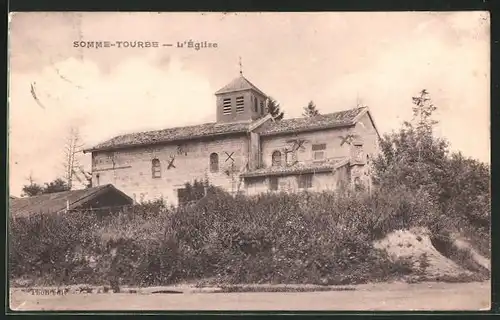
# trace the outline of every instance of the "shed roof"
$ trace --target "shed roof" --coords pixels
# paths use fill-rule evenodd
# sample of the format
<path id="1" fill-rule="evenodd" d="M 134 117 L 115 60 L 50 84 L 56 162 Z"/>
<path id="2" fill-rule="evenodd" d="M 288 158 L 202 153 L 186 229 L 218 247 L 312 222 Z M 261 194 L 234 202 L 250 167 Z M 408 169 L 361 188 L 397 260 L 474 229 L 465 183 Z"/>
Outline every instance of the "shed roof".
<path id="1" fill-rule="evenodd" d="M 24 216 L 37 213 L 54 213 L 66 209 L 68 203 L 70 210 L 76 209 L 95 199 L 97 197 L 109 192 L 119 195 L 127 203 L 132 204 L 133 200 L 125 194 L 110 184 L 106 185 L 79 190 L 75 190 L 53 193 L 30 197 L 10 199 L 9 204 L 11 216 Z"/>

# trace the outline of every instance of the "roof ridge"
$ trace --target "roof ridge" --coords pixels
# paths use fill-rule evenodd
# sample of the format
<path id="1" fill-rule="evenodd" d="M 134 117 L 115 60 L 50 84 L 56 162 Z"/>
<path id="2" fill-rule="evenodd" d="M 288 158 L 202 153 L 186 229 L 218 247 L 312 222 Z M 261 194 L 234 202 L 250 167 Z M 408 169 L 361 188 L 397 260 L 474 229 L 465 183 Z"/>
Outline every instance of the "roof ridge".
<path id="1" fill-rule="evenodd" d="M 265 95 L 263 91 L 261 90 L 255 85 L 247 78 L 242 75 L 240 76 L 245 79 L 248 83 L 256 89 L 256 90 Z"/>
<path id="2" fill-rule="evenodd" d="M 233 92 L 245 90 L 252 89 L 265 96 L 268 96 L 248 79 L 244 76 L 241 73 L 239 76 L 235 78 L 215 92 L 216 95 L 225 93 L 229 92 Z M 238 88 L 234 88 L 238 83 L 238 81 L 244 81 L 249 88 L 243 88 L 245 87 Z"/>
<path id="3" fill-rule="evenodd" d="M 327 113 L 317 115 L 317 117 L 326 116 L 330 116 L 330 115 L 342 113 L 356 110 L 360 110 L 369 107 L 356 107 L 354 108 L 345 109 L 341 110 Z M 282 120 L 288 120 L 305 119 L 309 119 L 309 117 L 305 116 L 299 116 L 301 117 L 297 117 L 284 119 Z"/>

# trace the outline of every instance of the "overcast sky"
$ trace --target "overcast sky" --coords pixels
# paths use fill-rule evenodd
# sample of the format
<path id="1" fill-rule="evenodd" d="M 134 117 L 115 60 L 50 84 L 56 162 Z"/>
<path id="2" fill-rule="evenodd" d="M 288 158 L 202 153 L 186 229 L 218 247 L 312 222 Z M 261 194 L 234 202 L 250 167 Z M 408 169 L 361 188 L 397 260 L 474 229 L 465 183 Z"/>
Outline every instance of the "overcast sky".
<path id="1" fill-rule="evenodd" d="M 43 183 L 62 175 L 63 146 L 69 127 L 74 126 L 80 129 L 84 143 L 89 146 L 122 133 L 215 121 L 215 91 L 238 76 L 240 55 L 245 76 L 267 94 L 277 99 L 288 117 L 297 117 L 310 100 L 314 101 L 322 114 L 355 107 L 357 100 L 369 106 L 381 133 L 399 128 L 401 122 L 411 118 L 411 98 L 425 87 L 437 107 L 438 133 L 449 140 L 453 149 L 488 163 L 490 155 L 490 86 L 489 15 L 481 12 L 425 13 L 246 13 L 237 14 L 199 13 L 67 13 L 15 13 L 10 17 L 9 58 L 10 77 L 9 116 L 10 187 L 12 195 L 18 195 L 30 172 L 37 182 Z M 159 48 L 73 48 L 73 41 L 158 41 Z M 217 43 L 217 48 L 200 49 L 176 48 L 175 43 L 187 40 Z M 40 104 L 31 96 L 32 83 Z M 90 162 L 87 156 L 80 160 L 90 169 Z M 161 43 L 173 43 L 174 47 L 161 47 Z"/>

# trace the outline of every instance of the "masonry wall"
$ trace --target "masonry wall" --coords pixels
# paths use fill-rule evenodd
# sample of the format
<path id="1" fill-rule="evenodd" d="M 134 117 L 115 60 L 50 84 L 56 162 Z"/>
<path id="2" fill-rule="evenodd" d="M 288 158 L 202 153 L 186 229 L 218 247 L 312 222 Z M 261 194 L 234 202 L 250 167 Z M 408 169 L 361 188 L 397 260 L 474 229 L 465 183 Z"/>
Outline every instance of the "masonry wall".
<path id="1" fill-rule="evenodd" d="M 272 191 L 269 188 L 271 178 L 267 177 L 263 178 L 256 178 L 246 179 L 246 193 L 249 195 L 255 195 L 263 192 L 298 192 L 306 190 L 311 192 L 324 191 L 331 191 L 338 190 L 344 183 L 349 181 L 350 178 L 349 167 L 345 166 L 332 173 L 327 172 L 315 173 L 312 176 L 312 187 L 305 189 L 299 189 L 298 180 L 297 181 L 298 175 L 277 176 L 278 182 L 278 190 Z"/>
<path id="2" fill-rule="evenodd" d="M 366 155 L 370 155 L 370 158 L 372 158 L 378 153 L 379 149 L 379 140 L 377 132 L 368 114 L 365 114 L 358 122 L 355 127 L 355 132 L 362 138 L 363 144 L 363 149 Z"/>
<path id="3" fill-rule="evenodd" d="M 287 157 L 287 162 L 290 164 L 296 161 L 303 163 L 309 163 L 313 162 L 313 157 L 312 144 L 326 144 L 325 159 L 342 159 L 350 156 L 350 145 L 347 143 L 342 144 L 344 137 L 353 132 L 354 128 L 339 128 L 319 131 L 287 134 L 288 135 L 266 136 L 261 137 L 262 163 L 263 168 L 272 166 L 272 155 L 274 151 L 280 151 L 282 155 L 282 163 L 285 164 L 285 150 L 293 150 L 294 146 L 298 148 L 296 152 L 290 153 Z M 299 148 L 298 146 L 301 142 L 296 140 L 304 140 Z"/>
<path id="4" fill-rule="evenodd" d="M 219 186 L 229 191 L 236 191 L 239 185 L 238 173 L 247 164 L 248 150 L 248 144 L 246 134 L 235 137 L 220 138 L 211 140 L 201 140 L 178 144 L 171 144 L 120 150 L 112 152 L 96 152 L 92 153 L 93 161 L 93 185 L 101 185 L 110 183 L 134 199 L 139 202 L 163 198 L 169 203 L 177 205 L 177 189 L 182 188 L 186 182 L 208 178 L 213 185 Z M 217 153 L 219 158 L 219 169 L 216 173 L 210 171 L 210 157 L 211 153 Z M 153 179 L 152 172 L 152 159 L 159 159 L 161 176 Z"/>

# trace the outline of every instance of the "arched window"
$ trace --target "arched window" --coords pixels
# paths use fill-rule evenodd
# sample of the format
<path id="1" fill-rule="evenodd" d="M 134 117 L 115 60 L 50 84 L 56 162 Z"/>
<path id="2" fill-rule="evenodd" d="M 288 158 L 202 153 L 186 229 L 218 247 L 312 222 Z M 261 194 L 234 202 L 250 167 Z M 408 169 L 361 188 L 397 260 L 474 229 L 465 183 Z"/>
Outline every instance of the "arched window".
<path id="1" fill-rule="evenodd" d="M 258 102 L 256 98 L 254 100 L 254 110 L 257 114 L 258 112 Z"/>
<path id="2" fill-rule="evenodd" d="M 212 153 L 210 156 L 210 171 L 213 172 L 218 172 L 219 170 L 219 158 L 217 153 Z"/>
<path id="3" fill-rule="evenodd" d="M 279 151 L 274 151 L 272 155 L 272 166 L 280 166 L 281 164 L 281 152 Z"/>
<path id="4" fill-rule="evenodd" d="M 152 160 L 152 178 L 161 178 L 161 165 L 159 160 L 155 158 L 155 159 Z"/>

